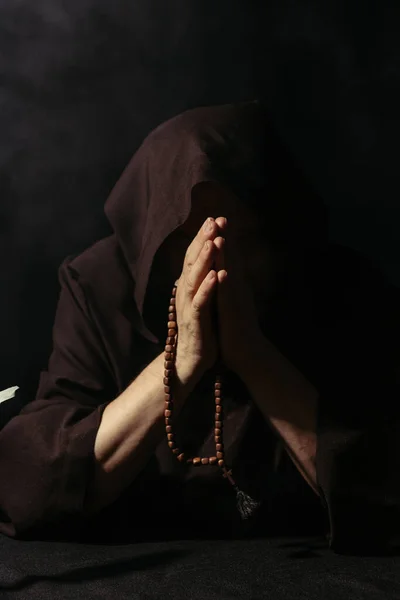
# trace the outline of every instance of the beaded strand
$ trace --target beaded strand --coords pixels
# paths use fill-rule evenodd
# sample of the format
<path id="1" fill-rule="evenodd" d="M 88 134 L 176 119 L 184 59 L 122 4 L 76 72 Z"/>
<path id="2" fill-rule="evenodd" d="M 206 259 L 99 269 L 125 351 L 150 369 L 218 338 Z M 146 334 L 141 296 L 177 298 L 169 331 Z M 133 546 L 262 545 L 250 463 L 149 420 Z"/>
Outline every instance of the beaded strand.
<path id="1" fill-rule="evenodd" d="M 176 281 L 172 291 L 168 312 L 168 334 L 165 347 L 164 378 L 163 378 L 165 397 L 165 406 L 164 410 L 165 428 L 169 447 L 180 463 L 191 464 L 195 466 L 208 465 L 216 465 L 222 469 L 224 477 L 228 479 L 232 485 L 236 485 L 231 475 L 231 471 L 226 468 L 223 435 L 223 415 L 222 392 L 222 379 L 220 375 L 216 375 L 214 387 L 215 408 L 214 427 L 215 455 L 210 457 L 188 457 L 177 445 L 172 426 L 173 404 L 172 384 L 176 353 L 177 334 L 176 299 L 177 282 Z"/>

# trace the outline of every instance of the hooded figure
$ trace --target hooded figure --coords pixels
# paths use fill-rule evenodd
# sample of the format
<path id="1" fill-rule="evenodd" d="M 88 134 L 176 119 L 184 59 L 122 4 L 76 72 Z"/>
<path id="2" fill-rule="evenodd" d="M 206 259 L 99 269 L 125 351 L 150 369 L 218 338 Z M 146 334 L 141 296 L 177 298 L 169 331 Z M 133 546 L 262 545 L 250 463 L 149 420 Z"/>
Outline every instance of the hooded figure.
<path id="1" fill-rule="evenodd" d="M 125 170 L 105 206 L 114 233 L 76 257 L 68 257 L 59 269 L 61 290 L 53 332 L 53 349 L 47 370 L 42 373 L 36 398 L 0 432 L 0 481 L 8 482 L 0 488 L 0 531 L 9 536 L 30 539 L 73 539 L 114 542 L 199 536 L 212 537 L 328 533 L 330 548 L 340 552 L 386 551 L 394 546 L 400 529 L 400 463 L 398 293 L 383 280 L 377 269 L 350 251 L 328 243 L 326 210 L 276 138 L 260 105 L 255 102 L 190 110 L 162 125 L 148 136 Z M 238 514 L 233 490 L 217 468 L 180 465 L 163 439 L 156 447 L 149 461 L 116 500 L 94 515 L 86 514 L 85 501 L 95 470 L 94 444 L 104 411 L 165 347 L 167 302 L 174 282 L 179 275 L 179 260 L 166 267 L 171 247 L 182 260 L 188 243 L 174 237 L 195 209 L 196 191 L 206 182 L 227 187 L 255 214 L 274 260 L 270 274 L 262 280 L 260 302 L 266 304 L 261 316 L 263 332 L 318 390 L 316 471 L 319 497 L 306 483 L 285 451 L 278 461 L 279 442 L 242 383 L 232 372 L 225 399 L 225 453 L 241 489 L 253 496 L 261 506 L 255 518 L 244 524 Z M 212 455 L 213 403 L 211 380 L 205 376 L 193 391 L 180 416 L 178 425 L 182 446 L 202 456 Z"/>

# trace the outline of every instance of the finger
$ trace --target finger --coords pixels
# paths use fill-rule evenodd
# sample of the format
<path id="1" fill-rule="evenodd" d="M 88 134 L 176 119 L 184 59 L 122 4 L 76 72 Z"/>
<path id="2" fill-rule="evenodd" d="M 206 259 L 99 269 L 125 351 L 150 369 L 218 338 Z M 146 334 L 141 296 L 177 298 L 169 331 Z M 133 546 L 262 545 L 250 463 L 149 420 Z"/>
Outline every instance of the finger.
<path id="1" fill-rule="evenodd" d="M 220 236 L 216 238 L 213 242 L 216 248 L 215 259 L 215 269 L 217 273 L 221 270 L 225 268 L 225 238 Z"/>
<path id="2" fill-rule="evenodd" d="M 213 266 L 213 263 L 215 259 L 216 247 L 212 240 L 207 240 L 199 254 L 197 259 L 191 269 L 187 269 L 184 273 L 186 291 L 190 299 L 193 299 L 203 281 Z"/>
<path id="3" fill-rule="evenodd" d="M 227 227 L 227 218 L 225 217 L 220 217 L 222 216 L 215 218 L 215 221 L 219 228 L 220 232 L 220 234 L 224 235 L 226 231 Z"/>
<path id="4" fill-rule="evenodd" d="M 210 303 L 213 296 L 216 285 L 217 279 L 215 270 L 211 270 L 203 280 L 200 285 L 193 299 L 192 305 L 193 311 L 201 316 L 201 314 L 204 310 Z"/>
<path id="5" fill-rule="evenodd" d="M 214 219 L 210 216 L 204 223 L 191 243 L 188 248 L 185 255 L 183 270 L 189 270 L 189 272 L 199 257 L 200 253 L 203 249 L 204 245 L 207 240 L 213 240 L 217 232 L 217 228 Z"/>

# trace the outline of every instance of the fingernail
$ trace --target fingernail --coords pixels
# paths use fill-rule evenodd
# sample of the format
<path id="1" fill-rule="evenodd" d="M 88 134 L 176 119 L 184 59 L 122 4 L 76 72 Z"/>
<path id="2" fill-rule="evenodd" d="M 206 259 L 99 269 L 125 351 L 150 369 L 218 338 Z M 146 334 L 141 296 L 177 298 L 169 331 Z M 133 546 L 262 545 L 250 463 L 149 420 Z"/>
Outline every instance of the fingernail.
<path id="1" fill-rule="evenodd" d="M 214 219 L 210 217 L 210 218 L 207 219 L 206 225 L 206 229 L 209 231 L 211 231 L 213 229 L 213 225 Z"/>

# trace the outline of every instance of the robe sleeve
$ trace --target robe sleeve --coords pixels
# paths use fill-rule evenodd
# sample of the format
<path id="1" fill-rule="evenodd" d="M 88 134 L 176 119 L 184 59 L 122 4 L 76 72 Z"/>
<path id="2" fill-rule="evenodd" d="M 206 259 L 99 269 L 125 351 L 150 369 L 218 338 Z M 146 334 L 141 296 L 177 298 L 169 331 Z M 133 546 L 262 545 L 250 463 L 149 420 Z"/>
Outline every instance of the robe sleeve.
<path id="1" fill-rule="evenodd" d="M 59 268 L 59 279 L 61 287 L 53 331 L 53 348 L 47 370 L 42 372 L 36 399 L 26 405 L 21 412 L 8 423 L 0 433 L 0 532 L 12 537 L 22 537 L 31 530 L 37 530 L 82 515 L 87 483 L 94 460 L 94 444 L 104 408 L 116 392 L 111 370 L 101 338 L 91 320 L 90 314 L 83 291 L 73 270 L 69 268 L 68 259 Z"/>
<path id="2" fill-rule="evenodd" d="M 328 514 L 330 525 L 330 548 L 337 553 L 350 554 L 391 554 L 400 546 L 400 341 L 399 292 L 394 293 L 367 293 L 356 308 L 358 325 L 350 336 L 347 328 L 332 355 L 331 383 L 321 392 L 317 421 L 317 455 L 316 459 L 317 481 L 322 500 Z M 347 366 L 339 378 L 340 364 L 344 355 Z M 349 315 L 353 310 L 348 306 Z"/>

